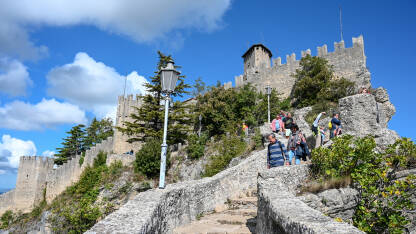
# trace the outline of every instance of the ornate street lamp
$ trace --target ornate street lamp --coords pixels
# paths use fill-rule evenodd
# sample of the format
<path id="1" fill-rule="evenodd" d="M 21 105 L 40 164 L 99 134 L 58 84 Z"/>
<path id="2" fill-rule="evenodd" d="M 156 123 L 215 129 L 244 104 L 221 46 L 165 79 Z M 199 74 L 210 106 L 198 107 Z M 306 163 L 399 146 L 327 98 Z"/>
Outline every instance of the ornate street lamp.
<path id="1" fill-rule="evenodd" d="M 200 138 L 201 134 L 201 129 L 202 127 L 201 123 L 202 119 L 202 115 L 200 113 L 199 118 L 199 126 L 198 135 Z"/>
<path id="2" fill-rule="evenodd" d="M 165 186 L 166 160 L 167 148 L 168 146 L 166 142 L 167 136 L 168 116 L 169 106 L 170 94 L 174 92 L 176 85 L 180 72 L 176 71 L 174 67 L 174 63 L 173 60 L 169 60 L 166 67 L 161 69 L 159 73 L 161 80 L 162 91 L 165 95 L 165 107 L 164 124 L 163 141 L 161 147 L 161 160 L 160 171 L 159 188 L 163 189 Z"/>
<path id="3" fill-rule="evenodd" d="M 270 123 L 270 102 L 271 88 L 269 84 L 267 84 L 266 88 L 266 92 L 268 99 L 268 123 Z"/>

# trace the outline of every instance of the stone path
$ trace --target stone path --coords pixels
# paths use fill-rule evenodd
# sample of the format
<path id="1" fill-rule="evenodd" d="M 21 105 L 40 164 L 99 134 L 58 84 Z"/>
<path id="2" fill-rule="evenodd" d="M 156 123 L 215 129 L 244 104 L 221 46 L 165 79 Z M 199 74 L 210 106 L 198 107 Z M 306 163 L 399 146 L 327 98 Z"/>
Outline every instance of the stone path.
<path id="1" fill-rule="evenodd" d="M 197 220 L 189 224 L 174 229 L 173 233 L 176 234 L 246 234 L 255 233 L 256 226 L 257 206 L 257 191 L 246 191 L 236 198 L 228 200 L 223 206 L 217 207 L 216 212 L 204 215 Z"/>

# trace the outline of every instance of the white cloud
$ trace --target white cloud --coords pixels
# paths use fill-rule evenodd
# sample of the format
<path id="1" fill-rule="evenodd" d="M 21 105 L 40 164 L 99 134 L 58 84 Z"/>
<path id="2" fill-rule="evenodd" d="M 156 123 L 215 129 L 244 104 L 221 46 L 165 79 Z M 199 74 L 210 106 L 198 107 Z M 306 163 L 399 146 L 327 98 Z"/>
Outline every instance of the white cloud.
<path id="1" fill-rule="evenodd" d="M 43 152 L 42 151 L 42 156 L 49 157 L 53 157 L 55 153 L 54 151 L 46 150 Z"/>
<path id="2" fill-rule="evenodd" d="M 20 139 L 14 138 L 9 135 L 3 135 L 0 144 L 0 168 L 4 169 L 11 168 L 17 168 L 19 164 L 20 156 L 31 156 L 36 155 L 37 150 L 35 145 L 31 140 L 25 141 Z"/>
<path id="3" fill-rule="evenodd" d="M 87 121 L 85 114 L 79 107 L 69 103 L 63 103 L 59 102 L 54 99 L 43 99 L 42 101 L 34 105 L 20 101 L 16 101 L 6 104 L 2 107 L 0 107 L 0 127 L 5 128 L 19 130 L 35 130 L 42 129 L 46 127 L 50 128 L 62 124 L 77 124 L 81 123 L 85 124 Z"/>
<path id="4" fill-rule="evenodd" d="M 221 26 L 222 17 L 231 4 L 231 0 L 177 0 L 173 1 L 163 0 L 87 0 L 63 0 L 59 1 L 47 0 L 39 0 L 35 1 L 29 0 L 3 0 L 0 9 L 0 51 L 8 53 L 12 52 L 26 58 L 33 58 L 47 51 L 43 46 L 36 47 L 29 41 L 27 30 L 35 27 L 48 26 L 91 25 L 108 32 L 125 35 L 139 42 L 149 42 L 158 39 L 163 39 L 168 35 L 181 38 L 180 30 L 197 29 L 201 31 L 212 31 Z"/>
<path id="5" fill-rule="evenodd" d="M 117 96 L 123 94 L 125 79 L 127 78 L 126 89 L 126 94 L 145 94 L 145 88 L 143 85 L 148 81 L 142 76 L 138 75 L 135 70 L 126 76 L 121 75 L 113 68 L 108 66 L 101 62 L 97 62 L 86 53 L 81 52 L 76 54 L 73 63 L 67 64 L 53 69 L 47 74 L 48 88 L 48 94 L 52 96 L 58 97 L 80 106 L 80 107 L 92 112 L 99 117 L 111 117 L 115 116 L 115 108 L 117 104 Z"/>
<path id="6" fill-rule="evenodd" d="M 21 62 L 4 57 L 5 58 L 0 58 L 0 91 L 13 96 L 21 95 L 25 95 L 27 87 L 32 85 L 33 83 L 29 76 L 27 69 Z"/>

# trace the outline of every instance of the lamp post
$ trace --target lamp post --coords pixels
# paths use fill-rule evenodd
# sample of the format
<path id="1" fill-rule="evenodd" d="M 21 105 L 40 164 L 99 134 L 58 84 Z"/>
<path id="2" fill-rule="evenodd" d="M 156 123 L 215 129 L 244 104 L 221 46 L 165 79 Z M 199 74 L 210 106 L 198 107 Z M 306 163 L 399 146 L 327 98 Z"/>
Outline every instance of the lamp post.
<path id="1" fill-rule="evenodd" d="M 201 129 L 202 127 L 201 123 L 202 119 L 202 115 L 200 113 L 199 118 L 199 126 L 198 135 L 200 138 L 201 134 Z"/>
<path id="2" fill-rule="evenodd" d="M 270 102 L 271 88 L 269 84 L 267 84 L 266 88 L 266 92 L 268 99 L 268 123 L 270 123 Z"/>
<path id="3" fill-rule="evenodd" d="M 168 146 L 166 142 L 167 137 L 168 117 L 169 106 L 170 94 L 174 92 L 176 85 L 180 72 L 176 71 L 174 67 L 174 62 L 171 60 L 169 60 L 166 67 L 161 69 L 159 73 L 161 80 L 162 91 L 165 95 L 165 107 L 164 124 L 163 141 L 161 147 L 161 160 L 160 171 L 159 188 L 163 189 L 165 186 L 166 160 L 167 148 Z"/>

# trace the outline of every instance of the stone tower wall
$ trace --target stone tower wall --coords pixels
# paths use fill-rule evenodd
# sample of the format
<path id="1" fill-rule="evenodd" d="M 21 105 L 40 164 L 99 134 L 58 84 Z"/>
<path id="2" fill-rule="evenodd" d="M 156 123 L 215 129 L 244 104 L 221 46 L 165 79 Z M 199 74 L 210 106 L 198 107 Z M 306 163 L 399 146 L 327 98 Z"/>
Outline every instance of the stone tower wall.
<path id="1" fill-rule="evenodd" d="M 250 72 L 255 72 L 262 69 L 266 68 L 270 68 L 270 57 L 268 52 L 261 46 L 257 46 L 253 48 L 253 49 L 246 57 L 244 61 L 244 71 L 245 73 Z"/>
<path id="2" fill-rule="evenodd" d="M 139 108 L 142 104 L 142 100 L 140 96 L 136 94 L 136 99 L 133 98 L 133 95 L 128 95 L 127 98 L 119 95 L 118 101 L 116 127 L 124 127 L 123 123 L 126 121 L 129 122 L 133 121 L 130 115 L 136 112 L 135 107 Z M 118 154 L 122 154 L 128 152 L 132 149 L 135 153 L 141 146 L 141 144 L 137 142 L 133 143 L 128 143 L 129 136 L 116 129 L 115 128 L 114 136 L 114 140 L 113 153 Z"/>
<path id="3" fill-rule="evenodd" d="M 366 57 L 364 53 L 364 41 L 362 35 L 356 38 L 352 38 L 353 46 L 350 48 L 345 48 L 345 45 L 343 41 L 334 43 L 335 52 L 327 52 L 327 45 L 323 45 L 322 47 L 317 47 L 317 56 L 322 57 L 328 60 L 329 64 L 333 66 L 336 77 L 343 77 L 356 83 L 356 87 L 357 91 L 361 87 L 370 87 L 370 74 L 366 66 Z M 272 67 L 268 68 L 264 68 L 257 70 L 248 70 L 242 75 L 235 77 L 235 84 L 237 88 L 249 83 L 253 84 L 259 91 L 263 92 L 267 84 L 268 83 L 280 93 L 283 98 L 288 97 L 295 83 L 295 78 L 292 76 L 299 67 L 300 60 L 296 60 L 296 54 L 292 53 L 291 55 L 286 55 L 286 64 L 282 64 L 282 59 L 279 57 L 272 60 Z M 310 49 L 301 52 L 302 57 L 311 54 L 311 50 Z"/>
<path id="4" fill-rule="evenodd" d="M 34 206 L 38 204 L 43 200 L 46 179 L 48 172 L 52 169 L 54 164 L 54 159 L 50 158 L 38 156 L 22 156 L 20 160 L 15 190 L 14 195 L 14 208 L 23 212 L 27 212 L 34 208 Z"/>

